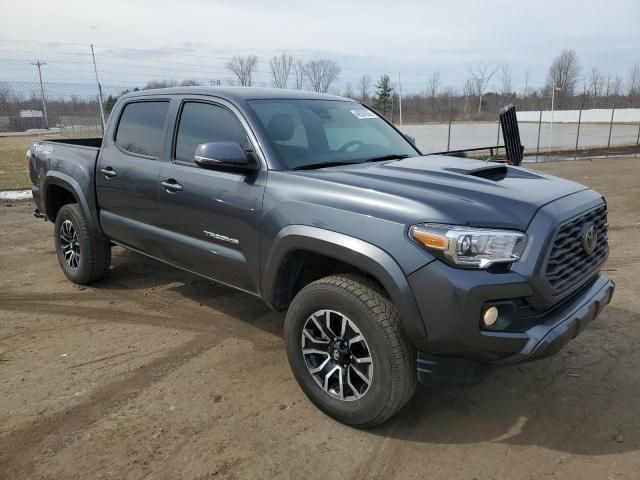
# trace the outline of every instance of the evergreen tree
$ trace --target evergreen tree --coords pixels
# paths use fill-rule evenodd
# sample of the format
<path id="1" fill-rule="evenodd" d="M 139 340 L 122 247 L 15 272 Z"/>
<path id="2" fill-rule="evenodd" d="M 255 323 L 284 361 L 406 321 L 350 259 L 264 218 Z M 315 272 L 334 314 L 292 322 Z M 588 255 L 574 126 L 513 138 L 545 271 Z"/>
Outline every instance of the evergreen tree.
<path id="1" fill-rule="evenodd" d="M 110 93 L 104 104 L 105 113 L 109 114 L 113 108 L 117 100 L 117 97 L 112 96 Z"/>
<path id="2" fill-rule="evenodd" d="M 391 86 L 391 81 L 389 75 L 383 74 L 376 86 L 376 108 L 382 111 L 383 115 L 385 115 L 389 109 L 390 105 L 393 88 Z"/>

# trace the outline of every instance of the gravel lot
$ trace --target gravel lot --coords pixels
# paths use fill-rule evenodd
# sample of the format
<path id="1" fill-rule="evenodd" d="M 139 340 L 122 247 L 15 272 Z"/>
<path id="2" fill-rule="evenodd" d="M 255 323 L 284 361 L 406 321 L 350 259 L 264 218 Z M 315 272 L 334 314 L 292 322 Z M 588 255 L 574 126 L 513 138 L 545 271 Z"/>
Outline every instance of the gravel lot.
<path id="1" fill-rule="evenodd" d="M 282 316 L 272 313 L 259 300 L 116 248 L 110 278 L 89 288 L 73 286 L 62 274 L 53 251 L 52 225 L 33 218 L 29 202 L 0 204 L 0 479 L 63 478 L 151 478 L 155 479 L 254 478 L 343 478 L 532 479 L 549 478 L 638 479 L 640 474 L 640 300 L 639 294 L 640 256 L 636 241 L 640 228 L 640 160 L 580 161 L 539 165 L 534 167 L 588 184 L 608 196 L 612 255 L 605 268 L 619 285 L 613 303 L 591 327 L 553 359 L 502 369 L 477 387 L 459 390 L 419 389 L 413 401 L 396 418 L 370 432 L 342 426 L 320 413 L 303 395 L 289 372 L 282 337 Z"/>

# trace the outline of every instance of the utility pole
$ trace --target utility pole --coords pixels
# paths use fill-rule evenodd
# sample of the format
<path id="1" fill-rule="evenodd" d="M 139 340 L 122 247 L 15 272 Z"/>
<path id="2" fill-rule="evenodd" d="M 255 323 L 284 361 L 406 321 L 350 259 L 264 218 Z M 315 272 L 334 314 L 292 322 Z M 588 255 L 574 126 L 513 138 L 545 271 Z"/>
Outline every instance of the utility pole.
<path id="1" fill-rule="evenodd" d="M 31 63 L 32 65 L 37 66 L 38 70 L 41 90 L 41 96 L 43 108 L 43 113 L 45 125 L 47 129 L 49 128 L 45 97 L 42 78 L 41 69 L 42 66 L 46 65 L 46 63 L 43 63 L 38 60 L 34 63 Z"/>
<path id="2" fill-rule="evenodd" d="M 93 62 L 95 76 L 98 88 L 99 98 L 99 103 L 101 119 L 102 130 L 103 136 L 104 134 L 105 122 L 105 118 L 103 104 L 103 98 L 101 85 L 99 81 L 96 63 L 93 44 L 90 45 Z"/>
<path id="3" fill-rule="evenodd" d="M 398 76 L 399 94 L 399 123 L 402 127 L 403 122 L 402 113 L 402 90 L 400 72 L 398 72 Z"/>
<path id="4" fill-rule="evenodd" d="M 551 152 L 552 133 L 554 118 L 554 108 L 555 92 L 557 91 L 561 91 L 561 88 L 556 86 L 554 82 L 552 90 L 551 109 L 551 115 L 549 131 L 548 148 L 548 154 L 552 153 Z"/>

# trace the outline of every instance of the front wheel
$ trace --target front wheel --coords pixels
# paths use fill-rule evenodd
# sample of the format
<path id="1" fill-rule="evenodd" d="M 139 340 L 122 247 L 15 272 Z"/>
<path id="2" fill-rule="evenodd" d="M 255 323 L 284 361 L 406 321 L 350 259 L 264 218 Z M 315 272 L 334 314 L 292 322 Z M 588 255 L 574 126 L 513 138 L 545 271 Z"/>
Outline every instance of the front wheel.
<path id="1" fill-rule="evenodd" d="M 410 399 L 416 388 L 415 353 L 406 340 L 395 308 L 377 283 L 360 275 L 334 275 L 317 280 L 301 290 L 291 303 L 285 322 L 285 339 L 288 358 L 294 374 L 303 391 L 316 406 L 332 417 L 346 424 L 363 427 L 370 427 L 380 424 L 398 412 Z"/>
<path id="2" fill-rule="evenodd" d="M 107 275 L 111 259 L 111 247 L 109 242 L 97 236 L 90 228 L 78 204 L 67 204 L 60 209 L 56 217 L 54 232 L 55 245 L 59 263 L 66 276 L 73 282 L 77 284 L 87 284 L 97 281 Z"/>

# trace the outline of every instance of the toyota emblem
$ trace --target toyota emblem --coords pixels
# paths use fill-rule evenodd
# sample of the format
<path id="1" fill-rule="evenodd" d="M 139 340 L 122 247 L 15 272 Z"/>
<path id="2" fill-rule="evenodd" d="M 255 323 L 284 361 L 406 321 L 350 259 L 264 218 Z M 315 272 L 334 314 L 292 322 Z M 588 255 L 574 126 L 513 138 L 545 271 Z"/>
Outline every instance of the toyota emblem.
<path id="1" fill-rule="evenodd" d="M 592 254 L 596 247 L 598 234 L 595 224 L 591 223 L 584 228 L 582 236 L 582 244 L 583 248 L 587 255 Z"/>

